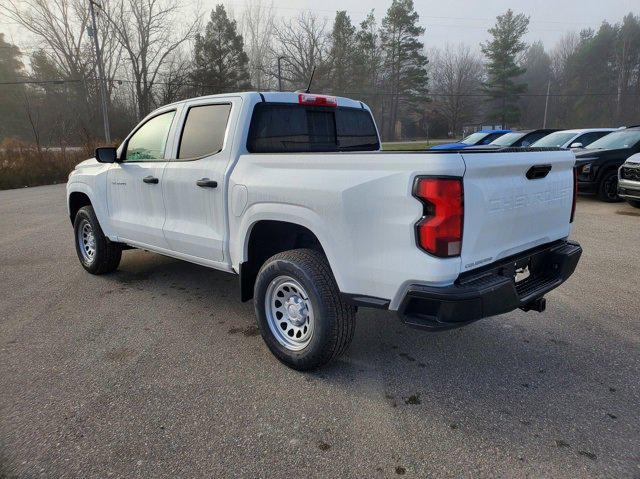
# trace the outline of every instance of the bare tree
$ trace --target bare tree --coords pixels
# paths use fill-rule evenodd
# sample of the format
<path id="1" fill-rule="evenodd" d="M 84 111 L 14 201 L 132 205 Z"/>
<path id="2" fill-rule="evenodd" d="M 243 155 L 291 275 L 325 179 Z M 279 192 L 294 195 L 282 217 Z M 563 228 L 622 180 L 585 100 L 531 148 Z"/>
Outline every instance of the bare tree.
<path id="1" fill-rule="evenodd" d="M 283 79 L 296 89 L 306 86 L 315 67 L 316 72 L 314 84 L 318 85 L 324 72 L 328 45 L 326 32 L 327 28 L 327 19 L 321 19 L 312 12 L 304 12 L 294 19 L 284 20 L 274 26 L 274 36 L 276 40 L 273 51 L 273 58 L 284 57 L 282 68 Z M 272 67 L 271 74 L 273 78 L 277 78 L 277 71 Z"/>
<path id="2" fill-rule="evenodd" d="M 103 10 L 120 43 L 124 49 L 130 67 L 139 117 L 145 117 L 155 104 L 153 96 L 153 88 L 172 54 L 195 35 L 199 26 L 199 15 L 192 21 L 182 23 L 183 27 L 178 33 L 170 26 L 180 24 L 181 9 L 178 3 L 167 0 L 117 0 L 110 10 Z"/>
<path id="3" fill-rule="evenodd" d="M 63 126 L 74 123 L 86 137 L 85 142 L 96 135 L 95 128 L 97 124 L 97 85 L 95 81 L 98 77 L 94 52 L 90 36 L 94 34 L 90 29 L 88 0 L 0 0 L 0 13 L 18 24 L 34 36 L 41 62 L 44 61 L 52 67 L 47 71 L 51 76 L 43 79 L 58 78 L 62 80 L 73 80 L 65 92 L 67 99 L 73 106 L 57 113 L 56 117 L 63 118 L 55 122 L 56 131 L 65 132 Z M 116 41 L 112 30 L 104 27 L 104 18 L 99 17 L 98 34 L 102 49 L 108 88 L 108 100 L 110 104 L 114 78 L 119 70 L 121 54 L 121 47 Z M 44 128 L 51 128 L 52 125 L 43 120 L 40 124 Z"/>
<path id="4" fill-rule="evenodd" d="M 580 42 L 580 36 L 575 32 L 569 32 L 564 34 L 557 43 L 551 54 L 551 65 L 553 76 L 557 79 L 562 77 L 567 60 L 574 54 L 577 49 Z"/>
<path id="5" fill-rule="evenodd" d="M 570 59 L 578 50 L 580 43 L 580 35 L 575 32 L 568 32 L 562 36 L 555 46 L 551 53 L 551 75 L 552 79 L 551 90 L 557 92 L 564 91 L 569 89 L 570 80 L 568 77 L 567 66 Z M 550 118 L 554 118 L 556 124 L 568 124 L 575 111 L 575 98 L 567 97 L 558 97 L 553 99 L 550 106 Z"/>
<path id="6" fill-rule="evenodd" d="M 40 108 L 34 107 L 29 99 L 30 95 L 25 91 L 23 94 L 24 98 L 24 104 L 25 114 L 31 129 L 33 135 L 33 139 L 36 145 L 37 151 L 41 154 L 42 148 L 41 144 L 40 113 Z"/>
<path id="7" fill-rule="evenodd" d="M 88 1 L 82 0 L 7 0 L 0 3 L 0 13 L 17 23 L 35 36 L 41 49 L 64 77 L 76 80 L 89 79 L 95 70 L 95 60 L 90 41 L 90 30 Z M 122 47 L 117 42 L 112 30 L 104 27 L 103 18 L 98 14 L 100 42 L 105 64 L 105 74 L 110 84 L 119 68 Z M 102 10 L 108 10 L 108 2 Z"/>
<path id="8" fill-rule="evenodd" d="M 51 60 L 65 76 L 76 79 L 86 78 L 87 72 L 91 70 L 89 50 L 90 46 L 87 41 L 87 30 L 89 23 L 89 16 L 87 2 L 80 0 L 56 0 L 52 1 L 42 0 L 6 0 L 0 4 L 1 11 L 7 17 L 36 36 L 43 49 L 47 52 Z"/>
<path id="9" fill-rule="evenodd" d="M 448 129 L 455 134 L 459 134 L 465 122 L 471 121 L 476 117 L 480 101 L 477 95 L 483 78 L 483 65 L 481 60 L 476 54 L 472 53 L 468 46 L 461 44 L 456 47 L 448 44 L 443 49 L 433 50 L 430 54 L 430 64 L 429 68 L 432 88 L 433 108 L 439 116 L 447 122 Z"/>
<path id="10" fill-rule="evenodd" d="M 273 63 L 272 52 L 272 47 L 275 19 L 275 13 L 272 0 L 268 4 L 259 1 L 255 3 L 246 3 L 243 10 L 239 24 L 241 34 L 244 40 L 245 50 L 249 58 L 249 72 L 251 84 L 258 90 L 269 89 L 273 84 L 273 78 L 268 73 L 269 66 Z"/>
<path id="11" fill-rule="evenodd" d="M 168 104 L 182 99 L 187 97 L 192 88 L 189 83 L 190 67 L 191 60 L 183 51 L 179 49 L 170 56 L 163 71 L 160 76 L 161 84 L 159 98 L 160 104 Z"/>

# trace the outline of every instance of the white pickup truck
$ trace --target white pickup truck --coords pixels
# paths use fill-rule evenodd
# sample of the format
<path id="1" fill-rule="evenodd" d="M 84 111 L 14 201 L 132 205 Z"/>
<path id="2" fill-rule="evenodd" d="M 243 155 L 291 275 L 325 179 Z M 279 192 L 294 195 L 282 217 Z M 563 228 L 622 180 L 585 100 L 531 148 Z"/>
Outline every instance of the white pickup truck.
<path id="1" fill-rule="evenodd" d="M 358 306 L 395 310 L 406 324 L 437 331 L 517 309 L 544 311 L 544 295 L 572 275 L 582 251 L 578 244 L 568 241 L 575 207 L 574 153 L 555 149 L 525 149 L 394 152 L 381 151 L 378 132 L 368 107 L 360 101 L 305 93 L 258 93 L 254 92 L 202 97 L 163 106 L 141 121 L 118 148 L 97 148 L 96 158 L 81 162 L 69 176 L 67 191 L 69 217 L 74 226 L 77 253 L 83 267 L 92 274 L 110 273 L 118 267 L 123 249 L 140 248 L 239 275 L 241 300 L 253 299 L 259 328 L 268 347 L 283 363 L 300 370 L 313 369 L 339 356 L 352 340 Z"/>

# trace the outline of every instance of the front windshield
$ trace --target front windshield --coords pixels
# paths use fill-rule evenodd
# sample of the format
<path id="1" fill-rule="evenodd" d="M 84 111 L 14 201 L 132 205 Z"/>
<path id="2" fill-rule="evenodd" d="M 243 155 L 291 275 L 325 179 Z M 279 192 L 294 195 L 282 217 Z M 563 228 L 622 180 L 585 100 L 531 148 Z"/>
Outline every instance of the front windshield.
<path id="1" fill-rule="evenodd" d="M 480 132 L 476 132 L 468 136 L 462 140 L 461 139 L 461 143 L 469 145 L 474 145 L 476 144 L 484 138 L 487 134 L 487 133 Z"/>
<path id="2" fill-rule="evenodd" d="M 511 132 L 505 134 L 489 143 L 490 145 L 507 146 L 511 145 L 524 136 L 527 132 Z"/>
<path id="3" fill-rule="evenodd" d="M 540 139 L 530 145 L 530 146 L 535 147 L 561 147 L 567 142 L 571 140 L 576 134 L 571 132 L 555 132 Z"/>
<path id="4" fill-rule="evenodd" d="M 617 149 L 630 148 L 640 141 L 640 130 L 623 130 L 611 133 L 592 143 L 587 147 L 590 149 Z"/>

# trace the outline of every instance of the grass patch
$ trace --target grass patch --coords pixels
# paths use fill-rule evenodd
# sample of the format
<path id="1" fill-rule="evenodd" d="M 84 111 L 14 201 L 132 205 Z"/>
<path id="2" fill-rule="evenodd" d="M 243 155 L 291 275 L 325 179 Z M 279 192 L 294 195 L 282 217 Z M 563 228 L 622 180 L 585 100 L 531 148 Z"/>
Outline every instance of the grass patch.
<path id="1" fill-rule="evenodd" d="M 79 162 L 93 156 L 93 151 L 82 149 L 76 150 L 47 149 L 39 150 L 33 146 L 14 141 L 5 141 L 0 147 L 0 190 L 33 186 L 53 184 L 66 182 L 69 174 Z"/>
<path id="2" fill-rule="evenodd" d="M 416 151 L 425 150 L 435 145 L 445 143 L 451 142 L 453 140 L 445 139 L 435 139 L 437 140 L 421 141 L 393 142 L 382 143 L 382 149 L 386 151 Z"/>

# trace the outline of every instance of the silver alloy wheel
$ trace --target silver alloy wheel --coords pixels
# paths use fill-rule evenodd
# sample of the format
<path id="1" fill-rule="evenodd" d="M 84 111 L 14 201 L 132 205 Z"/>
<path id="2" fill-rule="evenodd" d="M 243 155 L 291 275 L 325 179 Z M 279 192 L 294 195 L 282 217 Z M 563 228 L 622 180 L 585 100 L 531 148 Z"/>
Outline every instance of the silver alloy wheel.
<path id="1" fill-rule="evenodd" d="M 312 337 L 314 328 L 314 314 L 311 302 L 306 292 L 299 282 L 288 276 L 282 275 L 272 280 L 267 289 L 265 297 L 265 311 L 270 330 L 281 345 L 292 351 L 300 351 L 308 345 Z"/>
<path id="2" fill-rule="evenodd" d="M 84 262 L 88 264 L 92 263 L 95 257 L 96 247 L 95 235 L 91 223 L 84 218 L 78 228 L 77 236 L 78 246 L 83 258 Z"/>

